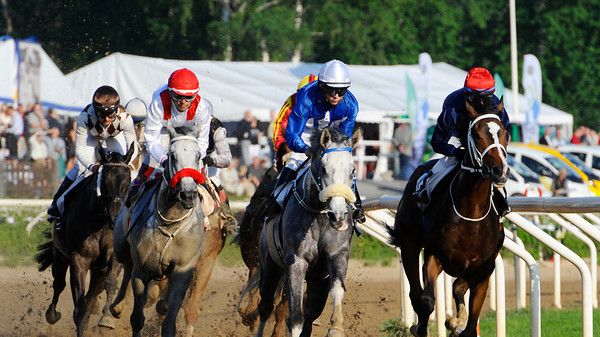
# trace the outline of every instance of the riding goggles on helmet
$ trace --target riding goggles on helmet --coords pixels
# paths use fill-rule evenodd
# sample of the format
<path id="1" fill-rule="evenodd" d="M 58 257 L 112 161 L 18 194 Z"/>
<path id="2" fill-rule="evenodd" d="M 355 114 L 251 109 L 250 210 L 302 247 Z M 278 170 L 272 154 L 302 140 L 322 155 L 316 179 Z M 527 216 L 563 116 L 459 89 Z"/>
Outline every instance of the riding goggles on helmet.
<path id="1" fill-rule="evenodd" d="M 188 96 L 180 95 L 170 90 L 169 93 L 172 100 L 179 102 L 184 101 L 189 102 L 193 101 L 195 97 L 195 95 Z"/>
<path id="2" fill-rule="evenodd" d="M 339 88 L 331 87 L 326 84 L 321 82 L 320 84 L 319 82 L 319 87 L 322 89 L 325 94 L 332 97 L 336 95 L 336 94 L 340 97 L 344 96 L 348 89 L 348 87 L 343 87 Z"/>
<path id="3" fill-rule="evenodd" d="M 94 107 L 94 111 L 95 110 L 98 117 L 101 118 L 113 118 L 115 117 L 118 110 L 119 105 L 117 104 L 109 106 L 97 105 L 95 103 Z"/>

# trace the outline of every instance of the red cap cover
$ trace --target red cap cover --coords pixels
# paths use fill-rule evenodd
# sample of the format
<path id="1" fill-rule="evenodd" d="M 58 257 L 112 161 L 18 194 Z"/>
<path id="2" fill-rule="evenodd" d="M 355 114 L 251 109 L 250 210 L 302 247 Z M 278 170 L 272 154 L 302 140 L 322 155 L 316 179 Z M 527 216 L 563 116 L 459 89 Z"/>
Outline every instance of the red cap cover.
<path id="1" fill-rule="evenodd" d="M 199 90 L 199 82 L 195 74 L 187 68 L 183 68 L 175 71 L 170 76 L 168 82 L 168 89 L 180 95 L 185 96 L 192 96 L 197 94 Z"/>
<path id="2" fill-rule="evenodd" d="M 495 81 L 493 77 L 489 71 L 485 68 L 481 67 L 475 67 L 470 69 L 467 75 L 464 83 L 464 87 L 469 90 L 478 92 L 482 93 L 485 92 L 489 92 L 493 93 L 495 89 Z"/>

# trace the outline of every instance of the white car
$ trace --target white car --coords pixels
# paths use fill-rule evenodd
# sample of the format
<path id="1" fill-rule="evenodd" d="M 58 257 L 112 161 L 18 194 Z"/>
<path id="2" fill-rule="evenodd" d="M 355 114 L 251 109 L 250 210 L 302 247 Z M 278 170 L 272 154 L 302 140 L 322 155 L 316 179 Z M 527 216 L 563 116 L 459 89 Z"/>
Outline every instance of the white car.
<path id="1" fill-rule="evenodd" d="M 596 174 L 596 175 L 600 175 L 600 146 L 591 146 L 572 144 L 559 146 L 558 150 L 563 154 L 570 153 L 578 157 L 582 161 L 584 162 L 586 166 L 592 169 Z"/>
<path id="2" fill-rule="evenodd" d="M 509 156 L 508 158 L 508 162 L 510 169 L 507 182 L 505 188 L 508 196 L 544 197 L 548 197 L 552 195 L 551 191 L 542 184 L 540 183 L 539 176 L 522 163 L 514 160 L 514 158 Z"/>
<path id="3" fill-rule="evenodd" d="M 540 176 L 540 180 L 547 189 L 551 189 L 552 181 L 558 176 L 559 170 L 563 168 L 567 170 L 567 188 L 569 197 L 585 197 L 594 196 L 587 183 L 583 181 L 582 177 L 571 167 L 558 158 L 548 153 L 523 146 L 513 146 L 508 147 L 507 152 L 517 161 L 522 163 Z"/>

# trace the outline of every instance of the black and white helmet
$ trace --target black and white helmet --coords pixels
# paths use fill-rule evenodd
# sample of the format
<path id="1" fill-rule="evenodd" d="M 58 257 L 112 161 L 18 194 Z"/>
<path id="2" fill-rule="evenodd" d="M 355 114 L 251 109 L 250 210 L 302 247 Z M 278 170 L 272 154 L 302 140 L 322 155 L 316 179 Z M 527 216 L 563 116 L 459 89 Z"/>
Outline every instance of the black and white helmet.
<path id="1" fill-rule="evenodd" d="M 330 61 L 329 61 L 323 65 L 319 73 L 318 78 L 319 82 L 333 88 L 348 88 L 351 84 L 350 75 L 349 70 L 347 65 L 341 61 L 335 59 Z"/>

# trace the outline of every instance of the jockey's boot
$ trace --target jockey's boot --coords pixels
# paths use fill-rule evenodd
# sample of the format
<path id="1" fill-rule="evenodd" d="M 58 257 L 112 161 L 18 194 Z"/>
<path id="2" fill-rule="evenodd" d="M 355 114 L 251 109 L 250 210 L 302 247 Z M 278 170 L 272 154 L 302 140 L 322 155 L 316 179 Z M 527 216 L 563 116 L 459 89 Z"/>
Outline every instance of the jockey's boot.
<path id="1" fill-rule="evenodd" d="M 429 198 L 426 186 L 427 186 L 427 182 L 428 178 L 432 175 L 431 171 L 428 171 L 422 175 L 417 181 L 415 189 L 415 192 L 413 192 L 413 196 L 419 209 L 423 211 L 426 209 L 429 203 Z"/>
<path id="2" fill-rule="evenodd" d="M 61 216 L 60 211 L 57 204 L 58 199 L 62 196 L 73 183 L 74 181 L 67 177 L 65 177 L 62 183 L 55 194 L 52 201 L 51 206 L 47 209 L 48 219 L 49 224 L 59 220 Z"/>
<path id="3" fill-rule="evenodd" d="M 506 192 L 503 187 L 501 191 L 499 188 L 493 187 L 493 193 L 492 200 L 497 213 L 500 217 L 504 217 L 509 213 L 512 211 L 512 210 L 507 201 L 506 194 Z"/>
<path id="4" fill-rule="evenodd" d="M 354 204 L 355 208 L 352 216 L 354 221 L 359 223 L 363 223 L 367 220 L 366 219 L 362 205 L 362 203 L 360 195 L 357 189 L 357 188 L 356 184 L 354 187 L 354 191 L 356 198 L 356 200 Z"/>
<path id="5" fill-rule="evenodd" d="M 288 183 L 292 181 L 296 178 L 297 172 L 289 167 L 284 167 L 281 173 L 278 178 L 277 182 L 273 190 L 273 193 L 268 202 L 266 212 L 265 211 L 266 216 L 273 216 L 280 213 L 282 210 L 282 208 L 277 201 L 278 196 L 281 193 L 280 189 Z"/>

